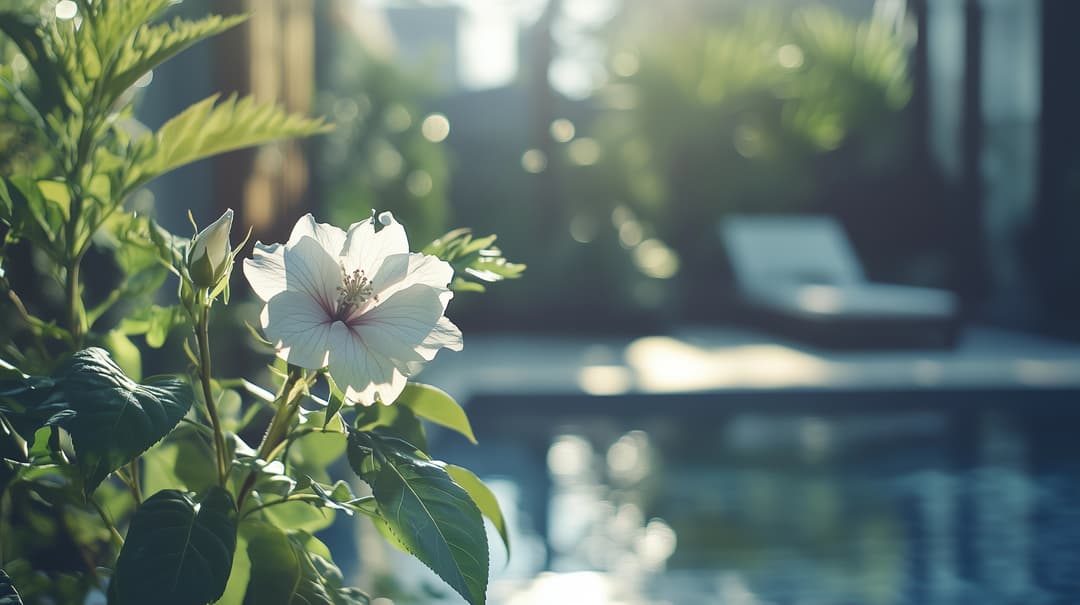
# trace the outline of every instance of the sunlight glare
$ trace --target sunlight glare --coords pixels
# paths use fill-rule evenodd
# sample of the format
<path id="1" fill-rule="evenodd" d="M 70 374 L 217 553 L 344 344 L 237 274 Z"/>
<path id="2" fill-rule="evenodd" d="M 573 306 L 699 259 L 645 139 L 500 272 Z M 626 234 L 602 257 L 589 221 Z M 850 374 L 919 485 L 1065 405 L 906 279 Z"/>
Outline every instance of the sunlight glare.
<path id="1" fill-rule="evenodd" d="M 62 0 L 55 5 L 55 17 L 62 20 L 68 20 L 74 18 L 78 12 L 78 5 L 72 0 Z"/>

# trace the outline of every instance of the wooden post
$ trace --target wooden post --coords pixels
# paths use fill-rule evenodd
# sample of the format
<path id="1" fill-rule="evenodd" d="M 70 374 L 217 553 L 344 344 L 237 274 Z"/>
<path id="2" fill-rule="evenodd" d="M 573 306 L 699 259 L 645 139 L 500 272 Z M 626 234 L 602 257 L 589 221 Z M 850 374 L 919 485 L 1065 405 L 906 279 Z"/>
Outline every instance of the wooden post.
<path id="1" fill-rule="evenodd" d="M 221 37 L 218 43 L 218 60 L 216 64 L 216 87 L 227 93 L 252 94 L 260 101 L 274 101 L 292 112 L 312 114 L 314 92 L 314 51 L 315 41 L 313 0 L 222 0 L 220 12 L 227 14 L 251 13 L 249 22 Z M 215 164 L 215 195 L 219 205 L 234 207 L 240 213 L 238 224 L 252 226 L 261 239 L 281 239 L 288 235 L 289 228 L 298 215 L 312 208 L 313 200 L 309 198 L 310 172 L 305 153 L 306 142 L 293 140 L 272 143 L 253 150 L 243 150 L 220 157 Z"/>

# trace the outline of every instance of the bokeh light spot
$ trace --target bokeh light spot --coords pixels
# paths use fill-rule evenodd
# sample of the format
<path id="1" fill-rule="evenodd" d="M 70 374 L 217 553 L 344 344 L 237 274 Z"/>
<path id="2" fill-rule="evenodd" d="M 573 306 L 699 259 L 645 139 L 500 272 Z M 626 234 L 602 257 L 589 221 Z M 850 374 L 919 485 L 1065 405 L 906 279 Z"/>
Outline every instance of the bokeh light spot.
<path id="1" fill-rule="evenodd" d="M 632 248 L 642 242 L 644 235 L 642 224 L 635 220 L 629 220 L 621 224 L 618 230 L 620 243 L 627 248 Z"/>
<path id="2" fill-rule="evenodd" d="M 550 126 L 550 132 L 553 139 L 561 143 L 566 143 L 572 140 L 575 135 L 575 125 L 569 120 L 564 118 L 560 118 L 553 121 Z"/>
<path id="3" fill-rule="evenodd" d="M 427 116 L 422 123 L 421 127 L 421 131 L 424 137 L 430 141 L 435 142 L 440 142 L 446 139 L 450 132 L 450 123 L 447 117 L 440 113 L 434 113 Z"/>
<path id="4" fill-rule="evenodd" d="M 431 193 L 433 186 L 433 179 L 427 171 L 421 170 L 417 170 L 410 173 L 406 180 L 406 187 L 413 196 L 418 197 L 424 197 Z"/>
<path id="5" fill-rule="evenodd" d="M 620 51 L 613 56 L 612 61 L 612 68 L 615 74 L 621 77 L 630 77 L 636 74 L 640 66 L 638 57 L 633 53 L 626 51 Z"/>
<path id="6" fill-rule="evenodd" d="M 530 173 L 535 174 L 541 173 L 546 169 L 547 163 L 546 153 L 538 149 L 529 149 L 522 154 L 521 162 L 523 169 Z"/>
<path id="7" fill-rule="evenodd" d="M 595 164 L 599 160 L 601 151 L 599 143 L 595 139 L 583 137 L 573 141 L 569 144 L 567 152 L 571 161 L 575 164 L 582 166 L 587 166 Z"/>
<path id="8" fill-rule="evenodd" d="M 406 130 L 412 125 L 412 117 L 408 110 L 403 106 L 399 104 L 394 104 L 387 109 L 384 115 L 384 121 L 386 126 L 393 132 L 401 132 Z"/>
<path id="9" fill-rule="evenodd" d="M 787 69 L 796 69 L 800 67 L 804 64 L 805 57 L 801 48 L 794 44 L 785 44 L 778 49 L 777 54 L 777 59 L 780 65 Z"/>
<path id="10" fill-rule="evenodd" d="M 650 277 L 658 279 L 669 279 L 675 276 L 679 269 L 680 263 L 678 255 L 670 248 L 658 239 L 649 239 L 642 242 L 634 249 L 633 258 L 635 264 L 642 273 Z"/>

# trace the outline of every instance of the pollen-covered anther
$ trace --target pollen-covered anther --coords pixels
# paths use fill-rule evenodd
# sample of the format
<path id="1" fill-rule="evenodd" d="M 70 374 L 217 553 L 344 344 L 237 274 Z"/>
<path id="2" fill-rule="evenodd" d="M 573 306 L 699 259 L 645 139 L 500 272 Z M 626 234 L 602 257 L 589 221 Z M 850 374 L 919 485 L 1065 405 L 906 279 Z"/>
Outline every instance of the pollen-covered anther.
<path id="1" fill-rule="evenodd" d="M 373 284 L 366 276 L 363 270 L 357 269 L 349 273 L 342 264 L 343 281 L 342 285 L 337 287 L 339 307 L 350 306 L 355 307 L 373 299 L 377 300 Z"/>

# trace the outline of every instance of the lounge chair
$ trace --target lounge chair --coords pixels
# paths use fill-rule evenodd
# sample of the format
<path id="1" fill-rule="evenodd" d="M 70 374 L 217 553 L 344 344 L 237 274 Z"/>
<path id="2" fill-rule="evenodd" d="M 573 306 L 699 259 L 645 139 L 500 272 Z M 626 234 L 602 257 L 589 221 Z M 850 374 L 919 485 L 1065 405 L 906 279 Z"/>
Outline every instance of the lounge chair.
<path id="1" fill-rule="evenodd" d="M 832 346 L 953 346 L 958 324 L 958 303 L 953 293 L 940 289 L 869 282 L 841 226 L 832 218 L 821 216 L 736 216 L 723 222 L 719 230 L 735 276 L 737 298 L 752 319 L 760 321 L 764 327 L 782 330 L 789 335 Z"/>

